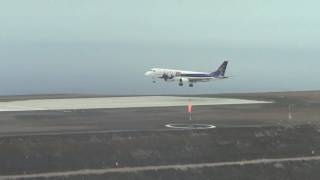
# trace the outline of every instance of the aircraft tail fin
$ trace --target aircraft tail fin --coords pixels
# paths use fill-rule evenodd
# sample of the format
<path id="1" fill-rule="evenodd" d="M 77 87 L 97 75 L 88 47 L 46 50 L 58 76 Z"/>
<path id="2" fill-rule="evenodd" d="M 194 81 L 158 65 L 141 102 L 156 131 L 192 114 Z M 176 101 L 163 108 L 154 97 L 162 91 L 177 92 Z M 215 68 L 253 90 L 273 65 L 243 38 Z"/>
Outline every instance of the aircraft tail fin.
<path id="1" fill-rule="evenodd" d="M 225 74 L 228 63 L 228 61 L 224 61 L 220 67 L 214 72 L 210 73 L 211 76 L 216 77 L 225 77 Z"/>

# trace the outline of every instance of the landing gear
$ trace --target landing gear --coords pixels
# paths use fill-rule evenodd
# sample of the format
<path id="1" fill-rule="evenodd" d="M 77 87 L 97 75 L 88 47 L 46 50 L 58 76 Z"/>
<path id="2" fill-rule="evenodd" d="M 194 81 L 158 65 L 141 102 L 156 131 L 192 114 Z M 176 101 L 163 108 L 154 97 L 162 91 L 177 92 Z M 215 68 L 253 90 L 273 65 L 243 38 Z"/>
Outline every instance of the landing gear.
<path id="1" fill-rule="evenodd" d="M 179 81 L 179 86 L 183 86 L 183 82 L 181 78 Z"/>
<path id="2" fill-rule="evenodd" d="M 189 85 L 189 87 L 193 87 L 194 86 L 191 82 Z"/>

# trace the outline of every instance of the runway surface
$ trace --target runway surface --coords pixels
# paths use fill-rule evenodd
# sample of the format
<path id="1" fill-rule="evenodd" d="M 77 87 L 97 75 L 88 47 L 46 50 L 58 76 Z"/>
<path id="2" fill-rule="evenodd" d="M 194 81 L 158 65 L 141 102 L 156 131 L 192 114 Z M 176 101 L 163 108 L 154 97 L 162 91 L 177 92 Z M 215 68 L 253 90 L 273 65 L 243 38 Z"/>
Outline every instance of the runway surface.
<path id="1" fill-rule="evenodd" d="M 88 109 L 98 109 L 121 108 L 128 108 L 151 107 L 163 107 L 182 106 L 186 106 L 188 103 L 188 101 L 192 101 L 193 105 L 219 105 L 242 104 L 251 104 L 272 103 L 266 101 L 246 100 L 242 99 L 222 98 L 189 97 L 160 96 L 139 96 L 137 97 L 109 97 L 87 98 L 80 98 L 48 99 L 26 100 L 11 101 L 5 102 L 0 102 L 0 111 L 29 111 L 52 110 L 65 110 Z"/>
<path id="2" fill-rule="evenodd" d="M 0 174 L 0 179 L 20 178 L 25 179 L 139 179 L 185 179 L 189 180 L 204 179 L 295 179 L 319 179 L 320 158 L 320 92 L 291 92 L 284 93 L 237 94 L 227 95 L 204 95 L 195 97 L 152 96 L 130 97 L 94 97 L 58 95 L 52 96 L 0 97 Z M 190 99 L 194 105 L 191 122 L 186 107 Z"/>

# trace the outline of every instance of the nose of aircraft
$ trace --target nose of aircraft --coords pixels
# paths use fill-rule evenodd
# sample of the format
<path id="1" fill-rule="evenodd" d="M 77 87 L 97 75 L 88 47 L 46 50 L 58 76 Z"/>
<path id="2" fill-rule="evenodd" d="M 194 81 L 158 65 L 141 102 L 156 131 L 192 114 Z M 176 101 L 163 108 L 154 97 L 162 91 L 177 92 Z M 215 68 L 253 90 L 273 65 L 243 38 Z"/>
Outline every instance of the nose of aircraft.
<path id="1" fill-rule="evenodd" d="M 151 71 L 147 71 L 145 74 L 145 76 L 149 76 L 153 73 Z"/>

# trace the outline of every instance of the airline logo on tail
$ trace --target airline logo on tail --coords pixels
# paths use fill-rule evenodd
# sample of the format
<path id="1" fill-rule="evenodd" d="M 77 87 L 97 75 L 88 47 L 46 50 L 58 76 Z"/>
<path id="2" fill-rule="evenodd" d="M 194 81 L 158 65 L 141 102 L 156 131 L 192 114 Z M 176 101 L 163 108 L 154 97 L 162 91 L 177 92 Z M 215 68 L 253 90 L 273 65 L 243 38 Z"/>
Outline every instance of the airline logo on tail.
<path id="1" fill-rule="evenodd" d="M 211 73 L 212 76 L 220 77 L 218 76 L 223 77 L 225 76 L 225 72 L 228 64 L 228 61 L 224 61 L 222 65 L 219 67 L 217 71 Z"/>

